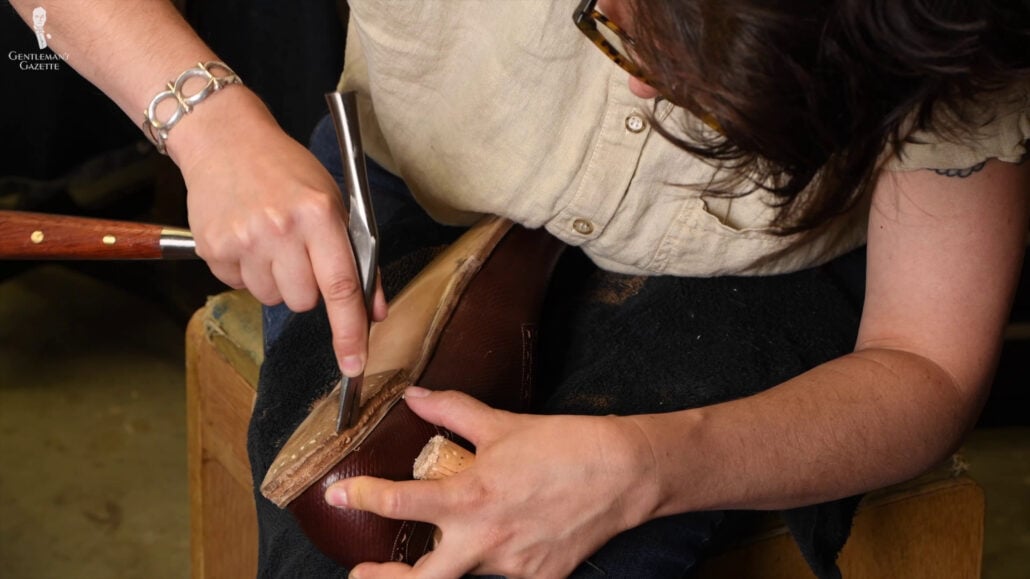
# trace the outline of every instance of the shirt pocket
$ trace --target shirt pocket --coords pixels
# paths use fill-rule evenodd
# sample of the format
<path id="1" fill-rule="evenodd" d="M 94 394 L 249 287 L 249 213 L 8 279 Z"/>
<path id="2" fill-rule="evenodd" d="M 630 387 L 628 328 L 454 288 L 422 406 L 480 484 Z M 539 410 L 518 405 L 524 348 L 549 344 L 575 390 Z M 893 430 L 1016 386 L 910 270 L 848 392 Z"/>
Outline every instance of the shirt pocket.
<path id="1" fill-rule="evenodd" d="M 775 228 L 771 225 L 776 216 L 777 209 L 768 205 L 755 195 L 733 196 L 723 196 L 704 194 L 699 197 L 699 210 L 704 219 L 711 221 L 713 224 L 731 234 L 738 235 L 762 236 L 775 235 Z"/>
<path id="2" fill-rule="evenodd" d="M 742 198 L 731 198 L 704 196 L 685 200 L 677 217 L 658 245 L 648 269 L 670 275 L 689 276 L 744 275 L 760 275 L 800 269 L 819 252 L 817 247 L 806 249 L 798 243 L 798 235 L 781 236 L 770 223 L 776 208 L 741 205 Z"/>

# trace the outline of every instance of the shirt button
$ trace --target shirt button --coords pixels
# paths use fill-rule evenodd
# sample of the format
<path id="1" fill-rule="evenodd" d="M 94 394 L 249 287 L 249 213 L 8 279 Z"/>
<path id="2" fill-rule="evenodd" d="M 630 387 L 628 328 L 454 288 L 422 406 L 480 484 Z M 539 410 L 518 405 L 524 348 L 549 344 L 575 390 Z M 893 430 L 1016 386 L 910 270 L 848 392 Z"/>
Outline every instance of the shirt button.
<path id="1" fill-rule="evenodd" d="M 646 129 L 646 122 L 643 117 L 637 114 L 632 114 L 625 118 L 625 125 L 628 130 L 633 133 L 639 133 Z"/>
<path id="2" fill-rule="evenodd" d="M 594 229 L 593 224 L 589 221 L 581 218 L 574 220 L 573 225 L 573 229 L 578 233 L 584 235 L 590 235 Z"/>

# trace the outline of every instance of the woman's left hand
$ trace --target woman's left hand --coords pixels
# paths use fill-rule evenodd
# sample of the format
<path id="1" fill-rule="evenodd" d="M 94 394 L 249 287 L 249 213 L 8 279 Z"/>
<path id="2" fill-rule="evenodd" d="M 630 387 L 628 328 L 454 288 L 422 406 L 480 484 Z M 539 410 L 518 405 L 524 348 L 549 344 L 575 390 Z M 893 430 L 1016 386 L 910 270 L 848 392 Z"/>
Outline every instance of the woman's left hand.
<path id="1" fill-rule="evenodd" d="M 448 428 L 476 445 L 477 458 L 469 469 L 444 480 L 395 482 L 369 477 L 356 477 L 335 483 L 327 490 L 326 499 L 333 506 L 369 511 L 388 518 L 429 522 L 439 527 L 443 535 L 437 547 L 411 567 L 400 563 L 367 563 L 357 566 L 350 576 L 365 579 L 384 577 L 410 577 L 457 578 L 467 573 L 503 575 L 509 577 L 564 577 L 615 534 L 649 520 L 657 503 L 656 463 L 647 438 L 631 418 L 613 417 L 519 415 L 493 409 L 459 392 L 433 392 L 413 387 L 404 396 L 409 407 L 426 421 Z"/>

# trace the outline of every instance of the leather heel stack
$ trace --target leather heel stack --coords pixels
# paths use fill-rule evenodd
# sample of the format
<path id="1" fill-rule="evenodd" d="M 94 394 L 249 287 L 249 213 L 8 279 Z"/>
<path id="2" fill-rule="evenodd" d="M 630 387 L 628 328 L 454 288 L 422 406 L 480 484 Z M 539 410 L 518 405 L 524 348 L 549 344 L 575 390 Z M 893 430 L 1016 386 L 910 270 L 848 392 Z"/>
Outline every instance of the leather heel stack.
<path id="1" fill-rule="evenodd" d="M 395 480 L 411 480 L 413 462 L 426 442 L 435 434 L 454 435 L 420 419 L 400 401 L 405 387 L 411 383 L 430 389 L 451 389 L 465 392 L 494 407 L 514 411 L 527 410 L 533 392 L 536 336 L 540 312 L 553 269 L 565 245 L 543 230 L 527 230 L 504 219 L 489 216 L 473 227 L 428 265 L 391 303 L 389 319 L 372 326 L 360 418 L 354 428 L 335 433 L 337 394 L 335 390 L 317 404 L 280 451 L 261 487 L 262 494 L 278 505 L 289 509 L 314 545 L 346 568 L 367 561 L 403 561 L 412 564 L 432 547 L 433 526 L 425 523 L 391 520 L 368 513 L 330 507 L 324 501 L 325 488 L 343 478 L 366 475 Z"/>

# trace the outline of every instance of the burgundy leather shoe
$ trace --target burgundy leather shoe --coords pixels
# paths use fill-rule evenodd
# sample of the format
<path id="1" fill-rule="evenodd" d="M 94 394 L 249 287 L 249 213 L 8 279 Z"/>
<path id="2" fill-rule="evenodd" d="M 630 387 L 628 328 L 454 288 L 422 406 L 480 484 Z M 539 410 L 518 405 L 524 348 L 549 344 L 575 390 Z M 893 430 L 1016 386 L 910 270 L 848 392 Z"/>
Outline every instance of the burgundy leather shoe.
<path id="1" fill-rule="evenodd" d="M 515 411 L 527 410 L 533 388 L 536 333 L 541 307 L 554 266 L 565 245 L 542 230 L 529 230 L 492 216 L 478 223 L 434 260 L 391 302 L 389 318 L 371 327 L 368 361 L 357 425 L 338 434 L 335 430 L 338 389 L 320 401 L 279 452 L 260 489 L 275 504 L 290 509 L 311 541 L 335 561 L 348 568 L 365 561 L 399 561 L 413 563 L 432 547 L 433 526 L 424 523 L 386 519 L 370 513 L 330 507 L 323 499 L 326 488 L 342 478 L 366 475 L 395 480 L 411 480 L 413 462 L 426 442 L 436 434 L 452 435 L 422 420 L 400 402 L 405 387 L 415 383 L 428 389 L 452 389 L 465 392 L 493 407 Z"/>

